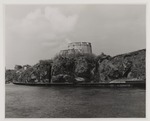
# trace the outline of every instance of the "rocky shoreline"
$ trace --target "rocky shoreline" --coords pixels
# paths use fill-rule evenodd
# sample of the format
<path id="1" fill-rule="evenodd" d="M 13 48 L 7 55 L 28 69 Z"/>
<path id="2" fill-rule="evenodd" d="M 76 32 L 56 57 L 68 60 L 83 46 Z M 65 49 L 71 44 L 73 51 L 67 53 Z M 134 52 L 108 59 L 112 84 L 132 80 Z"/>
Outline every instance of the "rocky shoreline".
<path id="1" fill-rule="evenodd" d="M 58 55 L 53 58 L 54 59 L 48 60 L 42 60 L 38 63 L 32 66 L 28 65 L 20 66 L 21 65 L 16 65 L 14 70 L 6 70 L 6 83 L 11 83 L 9 82 L 17 83 L 21 83 L 28 84 L 32 83 L 36 84 L 40 83 L 44 84 L 57 83 L 70 83 L 74 84 L 79 83 L 77 84 L 88 83 L 113 83 L 114 80 L 119 80 L 118 84 L 119 83 L 123 83 L 123 79 L 124 80 L 128 79 L 132 81 L 137 80 L 143 80 L 144 84 L 146 79 L 145 72 L 145 64 L 146 50 L 144 49 L 124 54 L 119 55 L 112 57 L 103 53 L 97 56 L 93 54 L 71 54 L 66 56 Z"/>

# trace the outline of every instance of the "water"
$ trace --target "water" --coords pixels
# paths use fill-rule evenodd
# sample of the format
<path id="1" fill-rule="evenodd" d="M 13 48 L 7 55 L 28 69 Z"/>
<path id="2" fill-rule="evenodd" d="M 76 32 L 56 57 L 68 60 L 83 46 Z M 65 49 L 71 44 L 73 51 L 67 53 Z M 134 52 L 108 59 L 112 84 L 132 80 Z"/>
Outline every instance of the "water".
<path id="1" fill-rule="evenodd" d="M 6 86 L 6 90 L 5 117 L 8 118 L 98 118 L 121 117 L 121 118 L 128 117 L 132 117 L 136 118 L 141 117 L 145 117 L 145 90 L 143 89 L 129 88 L 106 88 L 84 87 L 49 87 L 25 86 L 9 84 L 7 85 Z"/>

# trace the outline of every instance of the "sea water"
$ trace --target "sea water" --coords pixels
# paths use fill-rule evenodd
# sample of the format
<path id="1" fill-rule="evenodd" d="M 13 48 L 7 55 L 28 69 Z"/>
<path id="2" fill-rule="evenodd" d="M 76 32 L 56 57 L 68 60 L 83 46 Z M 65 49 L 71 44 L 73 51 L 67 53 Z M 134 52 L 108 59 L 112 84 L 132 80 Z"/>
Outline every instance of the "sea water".
<path id="1" fill-rule="evenodd" d="M 132 118 L 145 117 L 145 89 L 133 88 L 112 88 L 90 87 L 76 87 L 58 86 L 54 87 L 54 86 L 50 87 L 40 86 L 28 86 L 20 85 L 6 84 L 5 109 L 5 117 L 8 118 L 111 118 L 109 117 L 117 118 L 134 117 Z"/>

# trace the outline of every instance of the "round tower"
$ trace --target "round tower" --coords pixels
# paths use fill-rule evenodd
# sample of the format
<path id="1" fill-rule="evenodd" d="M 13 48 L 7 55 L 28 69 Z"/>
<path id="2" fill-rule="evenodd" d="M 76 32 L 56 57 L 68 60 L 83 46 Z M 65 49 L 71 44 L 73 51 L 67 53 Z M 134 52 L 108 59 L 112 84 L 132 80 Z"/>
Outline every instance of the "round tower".
<path id="1" fill-rule="evenodd" d="M 87 54 L 92 54 L 92 50 L 91 43 L 87 42 L 73 42 L 68 44 L 68 49 L 73 49 L 81 53 L 85 54 L 89 53 Z"/>

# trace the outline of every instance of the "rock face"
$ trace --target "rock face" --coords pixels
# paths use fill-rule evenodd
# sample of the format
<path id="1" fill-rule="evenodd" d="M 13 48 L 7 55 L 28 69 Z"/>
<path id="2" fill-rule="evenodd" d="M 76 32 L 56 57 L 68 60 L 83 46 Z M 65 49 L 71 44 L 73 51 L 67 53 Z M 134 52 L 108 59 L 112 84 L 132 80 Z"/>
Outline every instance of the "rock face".
<path id="1" fill-rule="evenodd" d="M 146 64 L 145 60 L 146 54 L 146 50 L 144 49 L 142 50 L 141 50 L 125 54 L 120 55 L 113 57 L 112 62 L 119 70 L 120 71 L 121 71 L 123 77 L 126 78 L 145 78 L 145 65 L 146 67 L 145 63 Z"/>
<path id="2" fill-rule="evenodd" d="M 115 79 L 130 78 L 138 78 L 145 79 L 145 49 L 143 50 L 141 50 L 125 54 L 120 55 L 110 58 L 105 58 L 101 60 L 101 58 L 98 62 L 99 66 L 98 65 L 99 71 L 100 81 L 105 82 L 110 81 Z"/>
<path id="3" fill-rule="evenodd" d="M 75 65 L 75 72 L 76 76 L 80 77 L 84 77 L 89 78 L 90 76 L 90 70 L 89 65 L 85 58 L 83 57 L 81 57 L 77 59 Z"/>
<path id="4" fill-rule="evenodd" d="M 103 82 L 101 83 L 109 82 L 119 79 L 119 80 L 128 79 L 138 78 L 139 79 L 144 79 L 146 78 L 145 71 L 145 55 L 146 50 L 144 49 L 142 50 L 141 50 L 112 57 L 108 55 L 102 54 L 98 56 L 86 54 L 72 54 L 65 56 L 58 55 L 52 60 L 42 60 L 38 63 L 33 66 L 25 65 L 27 66 L 16 66 L 16 70 L 6 70 L 6 83 L 8 82 L 15 81 L 25 83 L 51 83 L 49 82 L 58 83 L 80 83 L 85 82 L 83 83 L 90 82 Z"/>
<path id="5" fill-rule="evenodd" d="M 74 83 L 75 82 L 75 78 L 74 80 L 73 76 L 68 75 L 64 74 L 59 74 L 55 76 L 52 76 L 51 82 L 54 83 Z"/>
<path id="6" fill-rule="evenodd" d="M 105 82 L 107 81 L 108 82 L 112 80 L 120 77 L 120 74 L 117 67 L 113 64 L 112 64 L 111 60 L 106 59 L 101 62 L 99 62 L 99 69 L 100 81 Z"/>

